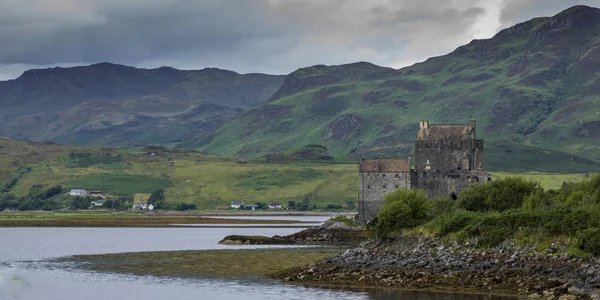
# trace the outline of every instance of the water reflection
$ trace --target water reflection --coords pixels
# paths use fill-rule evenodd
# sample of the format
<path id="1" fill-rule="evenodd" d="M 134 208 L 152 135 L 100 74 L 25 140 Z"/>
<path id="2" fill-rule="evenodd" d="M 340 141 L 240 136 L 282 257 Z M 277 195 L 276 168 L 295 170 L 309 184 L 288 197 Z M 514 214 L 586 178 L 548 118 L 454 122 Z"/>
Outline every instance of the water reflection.
<path id="1" fill-rule="evenodd" d="M 493 295 L 485 294 L 450 293 L 432 292 L 424 291 L 408 291 L 386 290 L 371 290 L 367 292 L 368 299 L 377 300 L 454 300 L 504 300 L 521 299 L 517 296 Z"/>

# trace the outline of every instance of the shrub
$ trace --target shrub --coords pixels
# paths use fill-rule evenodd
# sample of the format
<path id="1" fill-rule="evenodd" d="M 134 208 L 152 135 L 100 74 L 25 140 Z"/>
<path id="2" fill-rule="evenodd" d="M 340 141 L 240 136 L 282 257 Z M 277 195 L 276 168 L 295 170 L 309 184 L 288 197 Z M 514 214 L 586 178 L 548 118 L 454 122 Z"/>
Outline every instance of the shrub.
<path id="1" fill-rule="evenodd" d="M 333 210 L 338 209 L 342 209 L 342 205 L 334 204 L 327 204 L 325 208 L 328 209 Z"/>
<path id="2" fill-rule="evenodd" d="M 499 180 L 470 186 L 460 194 L 457 205 L 465 210 L 482 212 L 489 211 L 503 211 L 522 207 L 525 197 L 537 191 L 542 191 L 539 183 L 531 180 L 527 180 L 517 177 L 506 177 Z"/>
<path id="3" fill-rule="evenodd" d="M 593 254 L 600 254 L 600 228 L 591 228 L 583 231 L 579 233 L 578 238 L 578 248 Z"/>
<path id="4" fill-rule="evenodd" d="M 194 204 L 181 203 L 176 206 L 176 210 L 181 211 L 193 210 L 197 209 L 197 205 L 195 204 Z"/>
<path id="5" fill-rule="evenodd" d="M 441 228 L 439 232 L 441 236 L 445 235 L 458 232 L 468 227 L 474 226 L 478 222 L 480 221 L 480 216 L 476 213 L 464 211 L 460 211 L 455 213 L 449 218 L 445 219 L 442 223 Z"/>
<path id="6" fill-rule="evenodd" d="M 424 223 L 428 220 L 428 205 L 425 193 L 421 190 L 399 190 L 386 196 L 384 200 L 384 204 L 381 208 L 376 218 L 372 222 L 374 233 L 378 238 L 386 238 L 391 232 L 395 230 L 414 227 Z"/>
<path id="7" fill-rule="evenodd" d="M 550 207 L 554 206 L 555 202 L 554 200 L 555 196 L 553 192 L 546 192 L 540 189 L 535 191 L 524 198 L 523 203 L 523 208 L 527 210 L 536 210 Z"/>
<path id="8" fill-rule="evenodd" d="M 439 197 L 431 200 L 430 209 L 431 213 L 434 217 L 437 216 L 445 215 L 450 214 L 454 211 L 454 205 L 456 201 L 448 197 Z"/>
<path id="9" fill-rule="evenodd" d="M 329 219 L 332 221 L 341 222 L 349 226 L 354 226 L 354 220 L 348 217 L 342 215 Z"/>

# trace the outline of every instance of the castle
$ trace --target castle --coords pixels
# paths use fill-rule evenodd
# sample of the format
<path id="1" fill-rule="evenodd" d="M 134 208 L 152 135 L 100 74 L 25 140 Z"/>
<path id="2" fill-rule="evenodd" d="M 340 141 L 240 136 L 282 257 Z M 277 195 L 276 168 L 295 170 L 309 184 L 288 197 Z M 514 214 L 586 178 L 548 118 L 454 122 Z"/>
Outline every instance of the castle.
<path id="1" fill-rule="evenodd" d="M 476 140 L 476 120 L 471 120 L 470 124 L 431 124 L 427 121 L 421 121 L 417 139 L 415 143 L 414 164 L 415 168 L 411 169 L 411 158 L 385 159 L 361 159 L 359 169 L 359 222 L 366 223 L 375 217 L 383 204 L 385 195 L 389 194 L 399 189 L 423 189 L 429 199 L 444 196 L 457 199 L 458 193 L 470 184 L 478 182 L 491 181 L 491 176 L 482 169 L 483 140 Z"/>

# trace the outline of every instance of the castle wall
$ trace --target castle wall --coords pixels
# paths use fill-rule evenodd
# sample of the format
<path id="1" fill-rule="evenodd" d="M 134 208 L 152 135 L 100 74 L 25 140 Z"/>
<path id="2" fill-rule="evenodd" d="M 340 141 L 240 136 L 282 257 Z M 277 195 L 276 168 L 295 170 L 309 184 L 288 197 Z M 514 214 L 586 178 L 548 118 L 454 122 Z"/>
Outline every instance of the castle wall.
<path id="1" fill-rule="evenodd" d="M 359 221 L 364 224 L 375 217 L 383 204 L 385 196 L 400 188 L 416 188 L 424 190 L 428 198 L 445 197 L 457 198 L 459 193 L 470 185 L 491 180 L 490 175 L 484 171 L 482 166 L 483 146 L 483 140 L 476 140 L 476 123 L 474 119 L 468 124 L 436 124 L 430 125 L 428 121 L 421 121 L 419 130 L 415 144 L 415 170 L 410 170 L 410 159 L 361 160 L 359 176 Z"/>
<path id="2" fill-rule="evenodd" d="M 412 172 L 407 172 L 359 172 L 359 223 L 363 224 L 374 218 L 383 204 L 385 196 L 399 189 L 410 189 L 412 180 L 411 175 Z"/>

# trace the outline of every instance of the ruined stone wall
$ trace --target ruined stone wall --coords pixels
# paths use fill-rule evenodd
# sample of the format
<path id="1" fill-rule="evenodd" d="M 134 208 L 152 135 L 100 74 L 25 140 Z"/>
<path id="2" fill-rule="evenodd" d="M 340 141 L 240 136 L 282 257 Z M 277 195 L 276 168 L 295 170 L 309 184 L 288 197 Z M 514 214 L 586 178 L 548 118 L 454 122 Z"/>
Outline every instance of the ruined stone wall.
<path id="1" fill-rule="evenodd" d="M 396 172 L 392 173 L 384 172 L 359 172 L 359 223 L 364 224 L 374 218 L 383 204 L 385 196 L 399 189 L 410 189 L 412 178 L 410 170 L 409 172 Z"/>
<path id="2" fill-rule="evenodd" d="M 425 171 L 416 173 L 417 181 L 416 188 L 423 189 L 429 199 L 440 197 L 449 197 L 456 198 L 461 191 L 465 189 L 471 184 L 483 182 L 490 180 L 489 174 L 483 171 L 473 170 L 453 170 L 449 171 L 439 170 L 434 171 Z"/>

